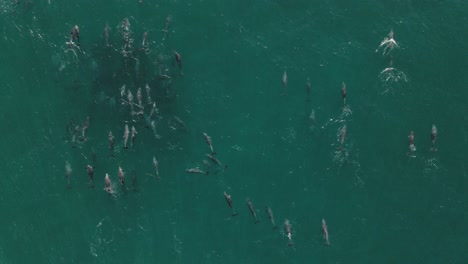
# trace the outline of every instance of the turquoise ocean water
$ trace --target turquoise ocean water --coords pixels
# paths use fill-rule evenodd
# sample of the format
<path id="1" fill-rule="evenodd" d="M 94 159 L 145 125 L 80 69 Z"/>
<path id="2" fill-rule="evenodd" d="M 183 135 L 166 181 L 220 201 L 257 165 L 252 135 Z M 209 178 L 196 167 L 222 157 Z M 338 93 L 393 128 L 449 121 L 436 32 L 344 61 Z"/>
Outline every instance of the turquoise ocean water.
<path id="1" fill-rule="evenodd" d="M 468 263 L 468 154 L 468 95 L 467 82 L 468 3 L 464 1 L 395 1 L 148 1 L 26 1 L 0 0 L 0 124 L 1 128 L 0 219 L 0 263 Z M 136 95 L 138 87 L 143 89 L 144 116 L 131 116 L 129 106 L 121 104 L 121 86 Z M 124 150 L 123 138 L 125 123 L 139 131 L 134 146 Z M 128 37 L 133 40 L 131 54 L 123 55 L 122 22 L 127 17 L 129 22 Z M 145 84 L 159 111 L 154 119 L 157 138 L 150 123 Z M 81 136 L 81 124 L 90 116 L 86 142 L 72 142 L 74 125 L 79 125 L 78 140 Z M 211 162 L 205 155 L 210 152 L 202 133 L 210 135 L 217 157 L 226 169 Z M 73 25 L 80 26 L 80 47 L 66 45 Z M 113 196 L 104 191 L 104 176 L 108 172 L 116 190 Z M 431 151 L 431 124 L 438 126 L 437 151 Z M 283 222 L 290 220 L 294 246 L 289 246 Z M 115 136 L 115 157 L 109 157 L 108 131 Z M 94 188 L 88 188 L 87 164 L 94 166 Z M 326 219 L 331 246 L 325 246 L 321 220 Z M 273 230 L 264 207 L 270 206 L 279 229 Z M 255 225 L 245 200 L 253 201 L 259 222 Z M 379 46 L 393 29 L 396 46 Z M 416 151 L 408 154 L 408 135 L 414 130 Z M 222 192 L 230 193 L 237 216 L 233 217 Z M 124 170 L 127 184 L 123 189 L 118 182 L 118 166 Z M 347 86 L 347 99 L 344 108 L 340 90 L 343 81 Z M 148 51 L 140 49 L 144 31 L 148 32 Z M 174 50 L 182 56 L 183 76 L 174 58 Z M 199 167 L 209 175 L 185 173 L 186 169 Z M 159 161 L 159 179 L 154 175 L 153 156 Z M 72 171 L 68 189 L 65 168 L 68 161 Z M 346 124 L 347 134 L 340 151 L 341 130 Z M 282 76 L 286 70 L 288 82 L 283 96 Z M 106 23 L 109 28 L 108 47 L 103 33 Z M 305 87 L 310 78 L 310 101 Z M 185 128 L 176 122 L 175 116 L 184 121 Z"/>

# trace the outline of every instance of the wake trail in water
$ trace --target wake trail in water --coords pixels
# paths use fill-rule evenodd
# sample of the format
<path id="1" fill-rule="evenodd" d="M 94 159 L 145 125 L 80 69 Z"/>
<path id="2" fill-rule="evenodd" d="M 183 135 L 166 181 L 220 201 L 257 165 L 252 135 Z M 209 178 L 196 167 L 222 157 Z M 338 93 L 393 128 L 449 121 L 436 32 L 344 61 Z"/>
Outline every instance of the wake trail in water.
<path id="1" fill-rule="evenodd" d="M 96 225 L 94 233 L 91 239 L 90 246 L 90 254 L 95 257 L 101 257 L 105 256 L 110 253 L 113 247 L 112 244 L 114 241 L 115 236 L 114 234 L 116 229 L 108 216 L 104 218 Z"/>
<path id="2" fill-rule="evenodd" d="M 405 73 L 393 67 L 388 67 L 381 71 L 378 76 L 379 85 L 381 92 L 382 95 L 390 94 L 392 95 L 401 93 L 401 91 L 404 86 L 404 84 L 408 83 L 408 79 Z"/>

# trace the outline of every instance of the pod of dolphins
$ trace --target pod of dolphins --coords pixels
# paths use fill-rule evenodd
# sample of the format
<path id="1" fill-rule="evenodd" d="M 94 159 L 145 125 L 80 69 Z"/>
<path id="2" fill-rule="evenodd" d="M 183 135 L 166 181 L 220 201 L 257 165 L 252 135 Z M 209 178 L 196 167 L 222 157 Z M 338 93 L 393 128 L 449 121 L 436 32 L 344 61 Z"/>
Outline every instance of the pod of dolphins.
<path id="1" fill-rule="evenodd" d="M 136 95 L 136 103 L 132 92 L 123 85 L 120 91 L 122 105 L 129 108 L 132 122 L 144 122 L 146 128 L 151 128 L 156 138 L 161 138 L 156 131 L 156 126 L 161 118 L 155 102 L 151 97 L 151 88 L 147 83 L 145 87 L 147 104 L 151 106 L 149 113 L 145 113 L 142 88 L 138 88 Z M 204 170 L 197 167 L 185 169 L 185 172 L 194 174 L 207 175 L 212 175 L 229 168 L 220 161 L 213 145 L 212 137 L 204 132 L 199 136 L 205 140 L 209 153 L 205 155 L 208 159 L 203 161 L 208 169 Z M 71 143 L 73 148 L 87 141 L 86 133 L 90 126 L 90 116 L 80 125 L 71 120 L 67 125 L 67 131 L 71 136 Z M 132 33 L 129 20 L 125 17 L 118 28 L 122 38 L 121 54 L 125 57 L 135 58 L 133 45 Z M 134 148 L 138 132 L 134 125 L 129 126 L 128 121 L 123 128 L 123 150 Z M 76 24 L 71 30 L 67 44 L 70 49 L 82 50 L 84 46 L 80 42 L 80 30 Z M 383 49 L 383 55 L 388 55 L 392 48 L 399 46 L 394 39 L 394 34 L 392 30 L 376 51 Z M 287 246 L 294 246 L 291 221 L 285 218 L 283 233 L 287 239 Z M 343 151 L 346 147 L 347 126 L 345 123 L 339 131 L 339 146 L 336 151 Z M 105 172 L 104 179 L 104 190 L 113 196 L 117 193 L 113 185 L 111 176 Z M 413 157 L 416 150 L 415 141 L 415 135 L 412 130 L 408 137 L 408 156 Z M 235 209 L 232 196 L 224 191 L 224 197 L 231 212 L 231 217 L 238 216 L 239 212 Z M 112 131 L 108 131 L 109 158 L 115 157 L 115 138 Z M 175 116 L 169 122 L 171 129 L 187 129 L 185 124 L 179 117 Z M 177 51 L 173 51 L 173 60 L 179 71 L 179 76 L 183 76 L 182 57 Z M 252 201 L 247 199 L 246 204 L 255 224 L 260 222 L 257 212 Z M 324 245 L 331 246 L 326 220 L 322 218 L 322 228 Z M 430 132 L 431 144 L 430 151 L 436 151 L 437 127 L 433 124 Z M 279 229 L 270 206 L 265 206 L 265 212 L 274 230 Z M 148 53 L 150 49 L 150 43 L 148 39 L 148 32 L 144 31 L 140 51 Z M 70 163 L 66 160 L 65 167 L 65 173 L 67 181 L 67 188 L 71 188 L 71 181 L 72 169 Z M 88 163 L 86 170 L 90 181 L 89 188 L 94 188 L 94 167 Z M 125 189 L 125 173 L 122 167 L 118 165 L 117 175 L 119 184 Z M 282 84 L 281 91 L 282 96 L 286 95 L 288 80 L 287 72 L 284 71 L 281 80 Z M 159 78 L 167 80 L 177 77 L 166 69 L 160 69 Z M 341 96 L 343 103 L 343 108 L 346 108 L 347 90 L 346 84 L 342 81 L 341 88 Z M 104 38 L 106 48 L 111 46 L 109 38 L 110 27 L 106 24 L 104 28 Z M 149 174 L 159 179 L 159 162 L 153 155 L 152 160 L 155 174 Z M 311 81 L 307 78 L 306 84 L 307 100 L 310 101 Z M 168 36 L 171 20 L 170 15 L 166 20 L 166 24 L 163 32 Z M 132 184 L 135 191 L 137 181 L 135 171 L 132 171 Z M 309 119 L 315 124 L 315 113 L 312 109 Z M 93 160 L 96 160 L 94 149 L 93 151 Z M 392 56 L 389 61 L 392 63 Z"/>

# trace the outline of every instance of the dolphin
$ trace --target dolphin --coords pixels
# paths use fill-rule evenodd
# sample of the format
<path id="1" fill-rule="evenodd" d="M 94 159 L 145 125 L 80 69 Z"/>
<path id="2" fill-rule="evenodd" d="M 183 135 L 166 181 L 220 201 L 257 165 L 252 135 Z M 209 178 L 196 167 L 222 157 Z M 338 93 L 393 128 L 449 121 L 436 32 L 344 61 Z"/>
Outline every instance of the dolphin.
<path id="1" fill-rule="evenodd" d="M 236 213 L 233 207 L 232 198 L 231 200 L 231 195 L 230 195 L 225 192 L 224 191 L 224 195 L 225 199 L 232 211 L 232 216 L 235 216 L 239 214 L 237 213 Z"/>

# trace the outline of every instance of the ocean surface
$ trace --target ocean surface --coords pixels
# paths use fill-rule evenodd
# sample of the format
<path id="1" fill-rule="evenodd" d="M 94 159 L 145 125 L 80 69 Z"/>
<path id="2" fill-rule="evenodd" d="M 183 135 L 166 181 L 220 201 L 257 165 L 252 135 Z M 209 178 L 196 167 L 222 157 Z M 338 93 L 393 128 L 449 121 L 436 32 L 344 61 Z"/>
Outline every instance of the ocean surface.
<path id="1" fill-rule="evenodd" d="M 463 0 L 293 1 L 115 1 L 0 0 L 0 112 L 1 142 L 0 163 L 0 263 L 437 263 L 468 263 L 468 2 Z M 203 133 L 210 137 L 219 166 L 206 155 L 211 152 Z M 326 246 L 321 220 L 326 220 L 330 246 Z M 158 111 L 151 114 L 152 104 L 148 102 L 146 84 Z M 106 172 L 112 182 L 113 193 L 105 191 Z M 274 212 L 275 230 L 265 210 L 267 205 Z M 93 189 L 85 166 L 94 166 Z M 69 36 L 75 24 L 79 26 L 79 40 Z M 128 149 L 124 145 L 124 126 L 129 125 Z M 126 176 L 124 187 L 119 184 L 119 165 Z M 438 134 L 432 147 L 431 126 L 435 124 Z M 231 196 L 235 217 L 224 196 L 224 191 Z M 109 149 L 108 131 L 114 135 L 114 150 Z M 414 131 L 414 151 L 410 150 L 408 135 Z M 202 170 L 208 175 L 185 172 L 190 168 Z M 246 204 L 252 202 L 258 224 Z M 291 241 L 284 224 L 290 221 Z M 138 101 L 138 88 L 142 89 L 142 105 Z M 132 145 L 132 126 L 138 132 Z M 133 94 L 133 111 L 129 103 L 129 92 Z M 346 101 L 342 97 L 343 82 L 347 92 Z M 158 177 L 152 159 L 158 160 Z M 181 69 L 174 57 L 180 53 Z M 66 164 L 72 169 L 67 179 Z"/>

